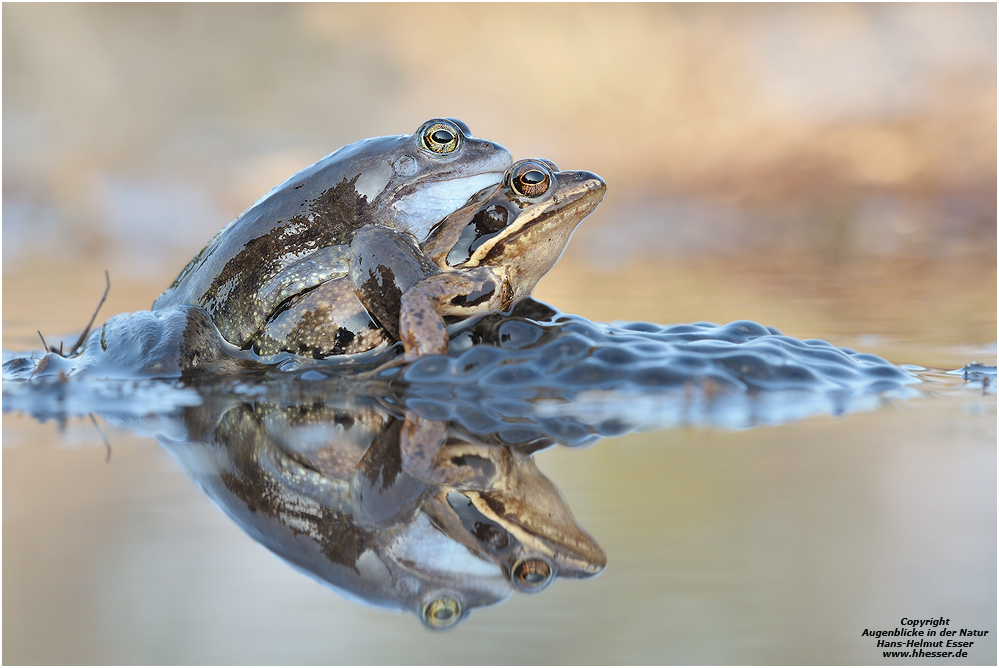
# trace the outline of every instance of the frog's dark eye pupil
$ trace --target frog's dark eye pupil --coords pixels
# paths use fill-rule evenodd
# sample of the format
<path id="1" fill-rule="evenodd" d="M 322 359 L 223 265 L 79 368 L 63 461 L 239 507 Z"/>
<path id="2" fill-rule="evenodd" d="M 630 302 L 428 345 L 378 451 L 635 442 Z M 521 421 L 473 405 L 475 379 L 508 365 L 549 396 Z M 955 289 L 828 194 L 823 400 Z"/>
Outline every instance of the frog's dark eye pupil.
<path id="1" fill-rule="evenodd" d="M 438 130 L 433 132 L 431 136 L 434 141 L 440 144 L 447 144 L 454 140 L 454 136 L 450 132 L 446 130 Z"/>
<path id="2" fill-rule="evenodd" d="M 538 170 L 531 170 L 521 176 L 521 180 L 526 184 L 535 185 L 544 181 L 545 175 Z"/>

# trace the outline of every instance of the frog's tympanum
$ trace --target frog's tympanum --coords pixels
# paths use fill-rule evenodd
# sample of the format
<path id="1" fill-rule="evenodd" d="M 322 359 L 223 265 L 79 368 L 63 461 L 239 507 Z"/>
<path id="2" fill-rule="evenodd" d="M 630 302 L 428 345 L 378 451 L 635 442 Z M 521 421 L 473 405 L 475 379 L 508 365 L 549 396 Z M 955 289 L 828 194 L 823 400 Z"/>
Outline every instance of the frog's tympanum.
<path id="1" fill-rule="evenodd" d="M 412 611 L 430 628 L 451 628 L 473 608 L 498 603 L 514 590 L 539 591 L 556 577 L 590 577 L 603 569 L 606 558 L 594 540 L 576 524 L 557 489 L 536 467 L 529 448 L 484 441 L 459 427 L 386 408 L 368 397 L 347 398 L 341 393 L 337 399 L 243 403 L 233 396 L 186 410 L 183 431 L 159 438 L 186 471 L 217 504 L 259 542 L 301 570 L 336 589 L 372 605 Z"/>
<path id="2" fill-rule="evenodd" d="M 299 299 L 344 276 L 354 280 L 357 294 L 373 314 L 382 312 L 375 301 L 400 292 L 399 286 L 420 278 L 426 261 L 418 247 L 433 226 L 482 190 L 497 187 L 512 162 L 509 151 L 494 143 L 472 137 L 467 125 L 454 119 L 435 119 L 424 123 L 414 135 L 368 139 L 345 147 L 304 170 L 270 192 L 212 239 L 154 304 L 154 310 L 178 304 L 202 306 L 227 341 L 245 350 L 255 344 L 273 319 Z M 315 357 L 366 350 L 375 347 L 364 324 L 350 319 L 328 339 L 301 337 L 295 332 L 288 334 L 297 352 Z M 362 287 L 367 279 L 380 281 L 379 291 Z M 422 270 L 418 277 L 409 275 L 414 266 Z M 307 328 L 312 323 L 305 318 L 300 325 Z"/>

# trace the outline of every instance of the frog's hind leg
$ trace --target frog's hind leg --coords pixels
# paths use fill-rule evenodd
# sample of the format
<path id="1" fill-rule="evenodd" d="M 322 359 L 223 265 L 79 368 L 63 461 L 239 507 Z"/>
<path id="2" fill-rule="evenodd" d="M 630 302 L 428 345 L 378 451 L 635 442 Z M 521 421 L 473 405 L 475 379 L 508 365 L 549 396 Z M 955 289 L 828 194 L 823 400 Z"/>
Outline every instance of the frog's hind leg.
<path id="1" fill-rule="evenodd" d="M 255 335 L 252 341 L 253 351 L 260 355 L 269 355 L 285 351 L 301 356 L 317 358 L 358 353 L 370 350 L 387 340 L 384 332 L 372 319 L 354 293 L 351 283 L 345 279 L 333 279 L 286 301 L 268 320 L 262 330 Z"/>

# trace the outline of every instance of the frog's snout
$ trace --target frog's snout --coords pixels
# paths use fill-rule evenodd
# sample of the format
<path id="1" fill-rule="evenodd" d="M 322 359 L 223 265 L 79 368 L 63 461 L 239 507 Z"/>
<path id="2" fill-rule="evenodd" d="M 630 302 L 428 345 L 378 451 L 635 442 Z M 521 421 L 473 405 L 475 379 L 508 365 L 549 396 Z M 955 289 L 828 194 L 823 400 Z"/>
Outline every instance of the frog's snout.
<path id="1" fill-rule="evenodd" d="M 477 170 L 481 172 L 494 172 L 505 173 L 513 164 L 512 154 L 503 146 L 487 140 L 469 137 L 465 139 L 465 150 L 468 154 L 465 158 L 470 164 L 475 165 Z"/>
<path id="2" fill-rule="evenodd" d="M 591 192 L 599 196 L 601 200 L 606 193 L 606 182 L 599 176 L 591 172 L 585 171 L 576 171 L 572 173 L 572 182 L 579 185 L 577 186 L 586 192 Z"/>
<path id="3" fill-rule="evenodd" d="M 606 195 L 606 184 L 601 177 L 591 172 L 585 171 L 559 172 L 559 186 L 558 203 L 574 207 L 579 221 L 593 211 Z"/>

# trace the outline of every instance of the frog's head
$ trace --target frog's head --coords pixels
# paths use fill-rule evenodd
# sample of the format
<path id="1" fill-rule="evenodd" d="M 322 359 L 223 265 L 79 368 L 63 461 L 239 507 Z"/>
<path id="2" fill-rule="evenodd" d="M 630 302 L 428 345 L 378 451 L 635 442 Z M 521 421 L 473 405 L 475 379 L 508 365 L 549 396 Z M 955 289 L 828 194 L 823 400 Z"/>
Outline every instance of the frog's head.
<path id="1" fill-rule="evenodd" d="M 538 280 L 553 267 L 563 252 L 576 225 L 594 210 L 606 194 L 606 184 L 598 175 L 584 171 L 561 171 L 546 159 L 519 160 L 506 172 L 501 188 L 481 191 L 465 205 L 440 222 L 432 232 L 424 248 L 433 261 L 444 270 L 488 266 L 505 268 L 515 298 L 530 294 Z"/>
<path id="2" fill-rule="evenodd" d="M 340 150 L 340 162 L 348 162 L 352 168 L 346 178 L 354 178 L 354 186 L 359 196 L 365 198 L 374 218 L 392 219 L 398 228 L 410 232 L 419 239 L 424 239 L 432 226 L 445 216 L 467 203 L 478 191 L 499 186 L 513 159 L 507 149 L 493 142 L 473 137 L 467 125 L 458 119 L 441 118 L 427 121 L 412 135 L 374 138 L 355 143 Z"/>
<path id="3" fill-rule="evenodd" d="M 562 495 L 552 482 L 539 471 L 531 455 L 514 448 L 469 443 L 465 461 L 478 458 L 483 461 L 496 459 L 488 455 L 498 455 L 495 479 L 490 484 L 446 487 L 428 499 L 424 509 L 447 535 L 502 566 L 507 577 L 517 590 L 529 593 L 541 591 L 557 577 L 580 578 L 592 577 L 602 571 L 606 564 L 606 556 L 595 540 L 578 525 Z M 452 457 L 458 451 L 452 447 Z"/>

